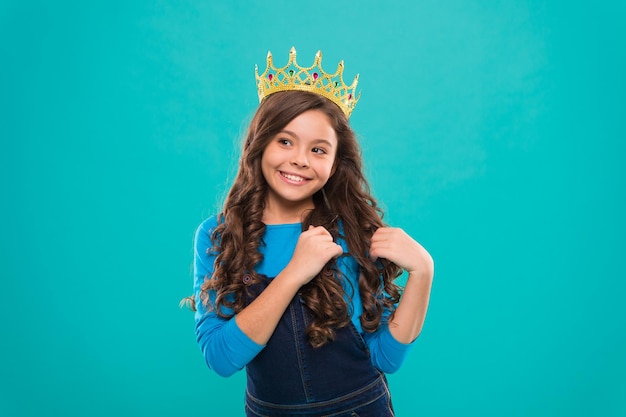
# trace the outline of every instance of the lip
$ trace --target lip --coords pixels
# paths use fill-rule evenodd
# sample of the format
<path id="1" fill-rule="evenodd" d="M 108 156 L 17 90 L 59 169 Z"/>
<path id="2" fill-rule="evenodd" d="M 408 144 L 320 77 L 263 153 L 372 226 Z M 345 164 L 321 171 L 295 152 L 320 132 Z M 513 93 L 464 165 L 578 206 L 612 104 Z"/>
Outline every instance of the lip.
<path id="1" fill-rule="evenodd" d="M 278 174 L 282 181 L 287 182 L 287 183 L 293 185 L 301 185 L 306 183 L 311 180 L 310 178 L 302 176 L 302 175 L 284 171 L 278 171 Z M 293 177 L 297 177 L 298 179 L 289 178 L 288 176 Z"/>

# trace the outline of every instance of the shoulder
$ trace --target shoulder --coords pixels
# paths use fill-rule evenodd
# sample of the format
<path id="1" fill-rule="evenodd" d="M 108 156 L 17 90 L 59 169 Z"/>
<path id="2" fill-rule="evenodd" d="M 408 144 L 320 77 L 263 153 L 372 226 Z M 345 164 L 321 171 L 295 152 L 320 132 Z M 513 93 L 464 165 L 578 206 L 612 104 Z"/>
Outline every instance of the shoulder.
<path id="1" fill-rule="evenodd" d="M 197 246 L 200 242 L 201 244 L 206 245 L 210 243 L 213 233 L 213 232 L 219 223 L 219 219 L 218 215 L 214 215 L 202 221 L 196 230 L 194 238 Z"/>
<path id="2" fill-rule="evenodd" d="M 217 226 L 218 224 L 218 215 L 214 215 L 202 221 L 196 230 L 196 235 L 203 234 L 211 234 Z"/>

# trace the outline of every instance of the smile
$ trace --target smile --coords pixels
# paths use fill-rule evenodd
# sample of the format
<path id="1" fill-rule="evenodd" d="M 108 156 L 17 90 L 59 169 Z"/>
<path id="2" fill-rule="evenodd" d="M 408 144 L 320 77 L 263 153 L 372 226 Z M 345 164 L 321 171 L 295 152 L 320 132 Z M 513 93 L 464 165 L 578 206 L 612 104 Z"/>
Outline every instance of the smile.
<path id="1" fill-rule="evenodd" d="M 285 179 L 286 179 L 290 182 L 295 183 L 302 183 L 308 180 L 308 178 L 303 177 L 293 174 L 289 174 L 282 171 L 279 171 L 280 175 Z"/>

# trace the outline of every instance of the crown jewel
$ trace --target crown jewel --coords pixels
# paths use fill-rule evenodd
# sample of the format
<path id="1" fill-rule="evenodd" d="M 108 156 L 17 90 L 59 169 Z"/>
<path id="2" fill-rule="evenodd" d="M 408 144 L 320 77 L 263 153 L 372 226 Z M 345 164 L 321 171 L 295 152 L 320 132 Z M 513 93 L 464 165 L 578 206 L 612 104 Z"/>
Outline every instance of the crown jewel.
<path id="1" fill-rule="evenodd" d="M 317 52 L 313 65 L 309 67 L 300 67 L 296 61 L 296 49 L 292 47 L 289 54 L 289 60 L 286 66 L 282 68 L 274 68 L 271 51 L 267 54 L 267 67 L 263 73 L 259 75 L 258 66 L 255 66 L 255 73 L 260 103 L 266 97 L 277 92 L 294 90 L 314 92 L 327 98 L 339 106 L 348 118 L 360 98 L 360 94 L 354 95 L 358 81 L 358 73 L 355 77 L 351 85 L 347 86 L 343 80 L 343 61 L 340 62 L 336 72 L 332 74 L 326 73 L 322 68 L 321 64 L 322 56 L 321 51 Z"/>

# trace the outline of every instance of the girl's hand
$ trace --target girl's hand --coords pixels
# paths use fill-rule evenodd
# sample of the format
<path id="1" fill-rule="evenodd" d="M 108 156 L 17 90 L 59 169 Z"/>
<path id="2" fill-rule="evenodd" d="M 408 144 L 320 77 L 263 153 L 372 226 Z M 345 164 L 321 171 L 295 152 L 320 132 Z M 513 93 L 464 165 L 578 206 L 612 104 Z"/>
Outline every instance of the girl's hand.
<path id="1" fill-rule="evenodd" d="M 292 258 L 288 265 L 294 276 L 301 277 L 302 279 L 301 285 L 304 285 L 312 280 L 332 258 L 340 256 L 343 252 L 343 248 L 334 242 L 331 234 L 323 226 L 309 226 L 309 229 L 301 234 L 299 238 Z"/>
<path id="2" fill-rule="evenodd" d="M 434 269 L 434 263 L 430 255 L 420 244 L 399 228 L 381 227 L 372 235 L 370 246 L 370 257 L 374 262 L 379 258 L 384 258 L 394 263 L 405 270 L 411 275 L 420 275 L 433 277 Z"/>

